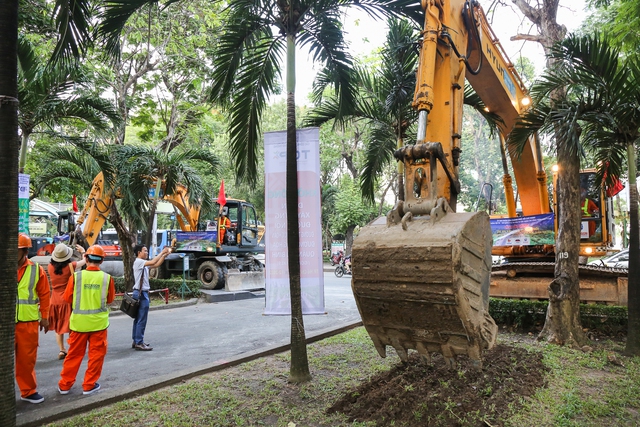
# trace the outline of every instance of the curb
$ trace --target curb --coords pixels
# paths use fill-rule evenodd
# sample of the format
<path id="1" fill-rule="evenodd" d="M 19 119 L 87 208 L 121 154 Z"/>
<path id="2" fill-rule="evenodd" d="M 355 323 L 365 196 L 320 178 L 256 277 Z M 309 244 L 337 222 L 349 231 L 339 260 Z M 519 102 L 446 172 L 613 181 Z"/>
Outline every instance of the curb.
<path id="1" fill-rule="evenodd" d="M 179 371 L 169 374 L 146 379 L 117 390 L 105 390 L 88 397 L 83 398 L 67 403 L 54 406 L 38 414 L 33 413 L 16 418 L 16 426 L 23 427 L 36 427 L 115 403 L 130 398 L 139 396 L 167 386 L 173 385 L 194 377 L 218 371 L 263 357 L 284 352 L 290 350 L 290 344 L 269 346 L 252 352 L 245 352 L 229 359 L 220 360 L 204 365 Z M 350 323 L 346 323 L 319 331 L 307 337 L 306 343 L 309 344 L 363 325 L 361 321 Z"/>
<path id="2" fill-rule="evenodd" d="M 192 298 L 189 300 L 168 304 L 159 305 L 155 306 L 151 306 L 148 311 L 162 310 L 189 306 L 197 304 L 199 298 Z M 124 313 L 117 308 L 111 310 L 109 314 L 110 317 L 124 315 Z"/>

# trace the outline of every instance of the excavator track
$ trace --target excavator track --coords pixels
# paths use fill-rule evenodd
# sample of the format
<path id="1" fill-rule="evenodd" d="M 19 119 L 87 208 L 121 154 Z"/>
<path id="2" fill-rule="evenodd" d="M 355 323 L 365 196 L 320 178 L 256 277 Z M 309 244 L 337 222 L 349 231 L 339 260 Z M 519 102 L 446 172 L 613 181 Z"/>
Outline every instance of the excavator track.
<path id="1" fill-rule="evenodd" d="M 490 296 L 498 298 L 544 300 L 548 298 L 548 286 L 554 276 L 555 262 L 510 262 L 492 266 Z M 620 305 L 624 306 L 627 304 L 628 270 L 623 268 L 616 268 L 594 265 L 579 265 L 580 295 L 581 303 L 598 303 L 610 305 Z"/>

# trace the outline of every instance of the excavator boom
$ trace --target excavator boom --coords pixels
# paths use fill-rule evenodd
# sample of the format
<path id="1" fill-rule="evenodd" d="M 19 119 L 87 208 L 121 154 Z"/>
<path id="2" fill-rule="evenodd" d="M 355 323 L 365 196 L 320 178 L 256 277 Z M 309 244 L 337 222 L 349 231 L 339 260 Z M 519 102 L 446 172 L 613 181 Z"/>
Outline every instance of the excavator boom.
<path id="1" fill-rule="evenodd" d="M 399 149 L 393 154 L 404 166 L 404 195 L 387 217 L 379 218 L 361 230 L 353 245 L 353 290 L 364 324 L 381 356 L 385 357 L 387 345 L 393 347 L 402 360 L 406 362 L 408 350 L 416 350 L 427 360 L 432 352 L 441 353 L 452 366 L 456 355 L 465 353 L 480 366 L 482 351 L 495 345 L 497 326 L 488 313 L 492 239 L 489 217 L 485 212 L 456 213 L 457 196 L 461 190 L 459 180 L 459 160 L 462 150 L 461 134 L 465 79 L 469 81 L 489 110 L 501 117 L 500 132 L 504 141 L 528 100 L 520 80 L 489 27 L 479 3 L 469 0 L 423 0 L 425 16 L 413 104 L 418 113 L 417 142 Z M 533 138 L 520 156 L 510 152 L 511 162 L 518 162 L 518 170 L 525 175 L 518 182 L 518 189 L 531 214 L 550 211 L 546 180 L 537 141 Z M 511 193 L 510 211 L 515 215 L 515 199 Z"/>

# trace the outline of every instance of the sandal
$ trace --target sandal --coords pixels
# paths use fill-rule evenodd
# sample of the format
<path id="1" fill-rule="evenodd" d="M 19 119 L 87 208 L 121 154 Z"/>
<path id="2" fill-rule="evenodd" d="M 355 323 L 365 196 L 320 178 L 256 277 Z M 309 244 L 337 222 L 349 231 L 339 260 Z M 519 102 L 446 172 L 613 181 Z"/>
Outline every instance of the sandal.
<path id="1" fill-rule="evenodd" d="M 58 360 L 62 360 L 66 358 L 67 352 L 65 351 L 60 351 L 58 356 Z"/>

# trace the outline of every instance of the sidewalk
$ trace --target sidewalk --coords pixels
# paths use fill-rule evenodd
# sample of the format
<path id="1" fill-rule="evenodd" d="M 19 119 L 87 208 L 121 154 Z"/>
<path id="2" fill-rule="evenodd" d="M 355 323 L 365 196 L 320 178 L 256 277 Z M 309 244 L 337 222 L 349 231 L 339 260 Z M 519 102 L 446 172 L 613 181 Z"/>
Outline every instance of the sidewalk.
<path id="1" fill-rule="evenodd" d="M 57 360 L 58 350 L 53 333 L 41 334 L 36 369 L 39 393 L 45 397 L 45 402 L 36 405 L 20 401 L 16 390 L 17 426 L 38 426 L 176 383 L 189 378 L 268 355 L 289 350 L 291 316 L 263 316 L 264 298 L 254 298 L 220 303 L 199 303 L 194 299 L 174 304 L 154 306 L 150 315 L 145 338 L 155 350 L 149 352 L 138 352 L 131 349 L 131 335 L 132 319 L 125 315 L 113 313 L 110 319 L 108 351 L 100 381 L 102 389 L 94 395 L 83 397 L 81 384 L 86 367 L 86 358 L 80 369 L 76 383 L 68 395 L 61 396 L 56 390 L 63 361 Z M 360 325 L 360 318 L 351 289 L 350 280 L 336 278 L 332 273 L 325 273 L 325 315 L 304 315 L 305 330 L 308 341 L 312 342 Z"/>

